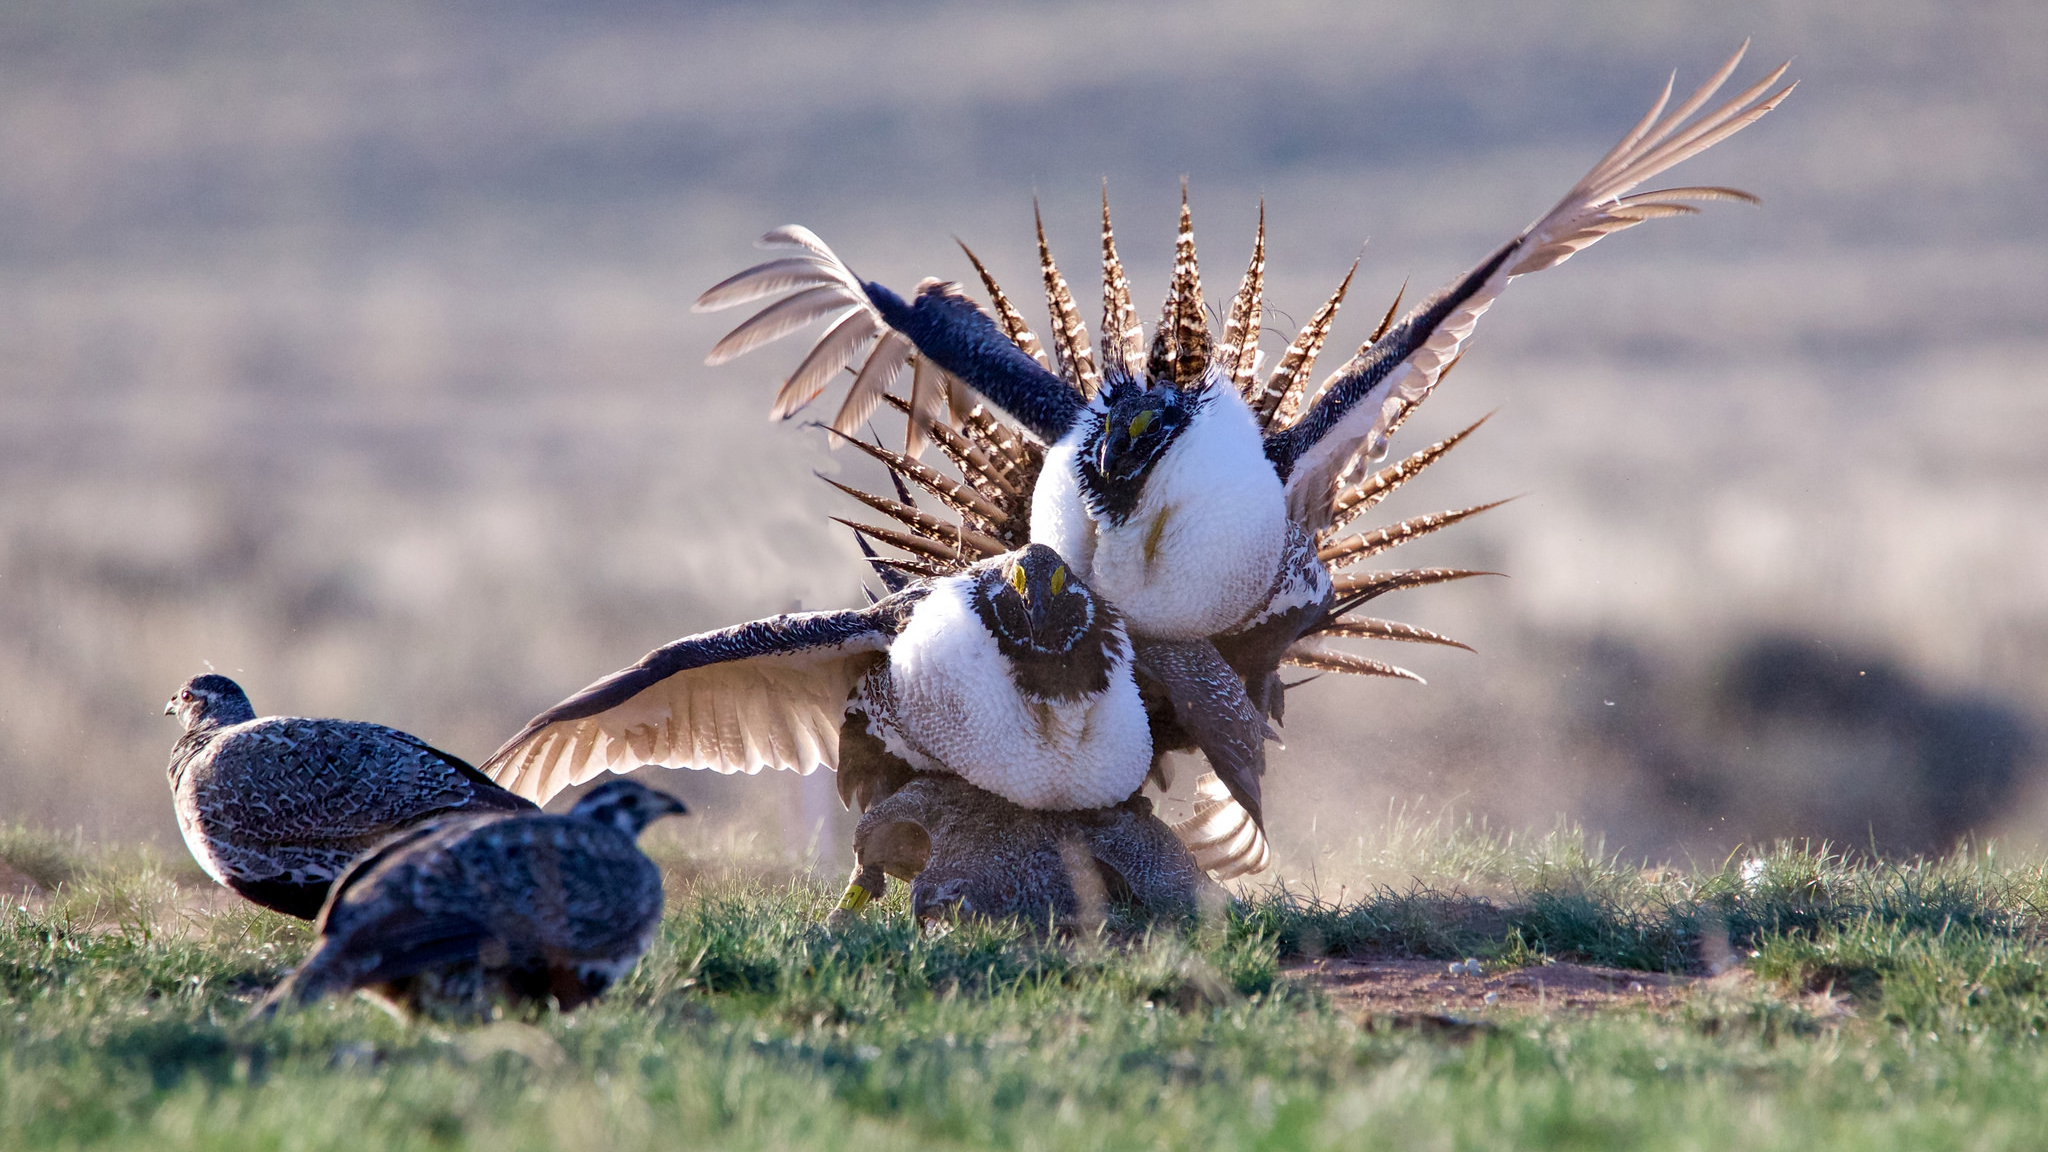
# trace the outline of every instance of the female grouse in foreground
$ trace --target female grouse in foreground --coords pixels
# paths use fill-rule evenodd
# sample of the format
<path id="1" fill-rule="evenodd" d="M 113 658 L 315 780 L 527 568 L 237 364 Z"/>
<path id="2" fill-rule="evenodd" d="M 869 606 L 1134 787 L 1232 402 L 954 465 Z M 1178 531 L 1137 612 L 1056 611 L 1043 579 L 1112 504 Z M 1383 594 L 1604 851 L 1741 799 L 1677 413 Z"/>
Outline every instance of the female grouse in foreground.
<path id="1" fill-rule="evenodd" d="M 318 943 L 302 965 L 258 1006 L 260 1017 L 285 1004 L 307 1004 L 331 993 L 365 990 L 399 1011 L 464 1016 L 483 1014 L 498 1000 L 571 1009 L 601 994 L 636 963 L 656 933 L 663 907 L 662 872 L 637 848 L 637 837 L 653 820 L 687 811 L 681 801 L 628 780 L 609 782 L 580 799 L 566 816 L 534 812 L 457 814 L 427 823 L 393 839 L 355 864 L 339 882 L 318 923 Z"/>
<path id="2" fill-rule="evenodd" d="M 171 754 L 168 771 L 178 821 L 189 850 L 213 879 L 259 905 L 307 920 L 316 917 L 334 881 L 354 859 L 390 835 L 432 817 L 463 811 L 526 811 L 535 806 L 497 786 L 468 763 L 403 732 L 375 724 L 341 720 L 257 716 L 243 690 L 228 677 L 210 674 L 188 680 L 166 707 L 186 728 Z"/>

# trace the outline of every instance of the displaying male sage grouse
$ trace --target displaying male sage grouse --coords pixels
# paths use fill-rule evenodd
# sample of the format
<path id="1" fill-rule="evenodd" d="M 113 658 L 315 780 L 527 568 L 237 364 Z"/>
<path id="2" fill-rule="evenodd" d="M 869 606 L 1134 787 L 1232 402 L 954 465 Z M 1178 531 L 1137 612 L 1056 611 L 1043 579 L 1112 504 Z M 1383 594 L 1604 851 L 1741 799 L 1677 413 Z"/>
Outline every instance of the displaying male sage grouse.
<path id="1" fill-rule="evenodd" d="M 304 1005 L 327 995 L 362 989 L 400 1011 L 457 1016 L 482 1015 L 497 1001 L 573 1008 L 601 994 L 634 966 L 654 937 L 663 909 L 662 875 L 635 843 L 643 829 L 661 817 L 687 811 L 680 800 L 622 779 L 593 790 L 563 816 L 535 812 L 462 814 L 440 818 L 394 838 L 348 870 L 319 918 L 315 948 L 306 959 L 256 1010 L 265 1017 L 283 1005 Z"/>
<path id="2" fill-rule="evenodd" d="M 1394 323 L 1398 302 L 1355 356 L 1311 393 L 1307 383 L 1350 279 L 1319 309 L 1262 381 L 1257 337 L 1263 306 L 1264 221 L 1219 339 L 1209 333 L 1185 198 L 1170 294 L 1147 348 L 1103 207 L 1104 340 L 1095 350 L 1040 231 L 1041 263 L 1053 320 L 1057 373 L 1020 315 L 969 252 L 990 296 L 992 316 L 951 285 L 927 280 L 910 301 L 857 276 L 816 236 L 796 225 L 771 231 L 761 243 L 794 253 L 744 271 L 704 293 L 696 307 L 709 311 L 788 293 L 718 342 L 708 360 L 717 364 L 829 315 L 835 320 L 776 397 L 773 414 L 789 417 L 867 351 L 833 427 L 849 436 L 909 369 L 909 456 L 945 426 L 966 427 L 973 391 L 1003 410 L 1045 448 L 1021 522 L 1030 540 L 1053 545 L 1127 618 L 1133 638 L 1216 645 L 1261 710 L 1279 717 L 1278 663 L 1399 674 L 1322 648 L 1317 632 L 1421 640 L 1361 620 L 1333 628 L 1332 619 L 1389 584 L 1332 581 L 1328 569 L 1482 510 L 1466 509 L 1335 542 L 1332 532 L 1385 494 L 1387 473 L 1358 483 L 1360 465 L 1383 458 L 1391 434 L 1455 363 L 1478 318 L 1513 278 L 1555 266 L 1601 237 L 1656 217 L 1695 212 L 1693 201 L 1754 198 L 1726 187 L 1683 187 L 1636 193 L 1639 184 L 1726 138 L 1769 112 L 1792 88 L 1771 91 L 1785 67 L 1699 116 L 1744 55 L 1740 50 L 1693 94 L 1670 111 L 1671 84 L 1642 119 L 1552 210 L 1443 291 Z M 1218 769 L 1220 780 L 1254 826 L 1261 823 L 1256 773 Z"/>
<path id="3" fill-rule="evenodd" d="M 863 609 L 779 616 L 674 641 L 540 714 L 484 763 L 482 770 L 510 790 L 540 802 L 572 784 L 646 763 L 752 774 L 765 768 L 836 769 L 839 792 L 848 805 L 865 808 L 920 771 L 953 774 L 1027 809 L 1074 810 L 1117 804 L 1141 788 L 1153 759 L 1146 712 L 1133 676 L 1131 647 L 1120 615 L 1076 577 L 1053 549 L 1034 544 L 946 572 L 933 571 Z"/>
<path id="4" fill-rule="evenodd" d="M 191 854 L 213 879 L 255 903 L 305 920 L 315 917 L 332 883 L 355 858 L 395 832 L 443 814 L 468 811 L 525 811 L 535 806 L 494 784 L 470 764 L 404 732 L 368 722 L 257 715 L 242 689 L 228 677 L 208 673 L 187 681 L 164 709 L 179 718 L 186 730 L 173 748 L 167 770 L 180 829 Z"/>

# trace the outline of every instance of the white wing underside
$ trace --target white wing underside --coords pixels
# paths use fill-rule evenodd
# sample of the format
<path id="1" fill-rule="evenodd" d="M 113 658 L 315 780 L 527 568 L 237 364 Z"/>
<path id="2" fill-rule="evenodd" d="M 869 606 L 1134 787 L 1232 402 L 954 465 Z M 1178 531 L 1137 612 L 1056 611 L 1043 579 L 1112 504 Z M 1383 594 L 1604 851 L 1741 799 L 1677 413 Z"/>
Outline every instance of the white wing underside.
<path id="1" fill-rule="evenodd" d="M 1214 772 L 1206 773 L 1197 781 L 1194 812 L 1189 818 L 1169 826 L 1199 865 L 1219 881 L 1265 870 L 1269 862 L 1269 847 L 1265 836 L 1248 811 L 1232 797 L 1226 785 Z"/>
<path id="2" fill-rule="evenodd" d="M 1604 236 L 1659 217 L 1697 213 L 1694 201 L 1732 199 L 1753 202 L 1755 198 L 1737 190 L 1711 186 L 1678 187 L 1631 194 L 1640 184 L 1733 135 L 1772 110 L 1796 85 L 1764 95 L 1790 66 L 1784 65 L 1722 104 L 1687 124 L 1732 74 L 1748 48 L 1748 42 L 1677 108 L 1665 113 L 1673 92 L 1671 80 L 1647 114 L 1547 213 L 1523 232 L 1507 261 L 1384 380 L 1295 465 L 1287 490 L 1290 516 L 1314 530 L 1323 527 L 1332 494 L 1354 469 L 1384 457 L 1390 432 L 1427 395 L 1464 348 L 1480 318 L 1512 279 L 1556 266 Z"/>
<path id="3" fill-rule="evenodd" d="M 760 311 L 718 341 L 705 363 L 717 366 L 829 316 L 833 320 L 777 394 L 770 418 L 787 420 L 818 397 L 839 373 L 861 363 L 846 397 L 829 426 L 840 435 L 855 436 L 883 398 L 909 372 L 913 415 L 906 433 L 906 454 L 917 456 L 925 444 L 925 423 L 967 411 L 973 401 L 962 383 L 917 354 L 910 340 L 889 328 L 869 301 L 859 278 L 821 239 L 802 225 L 786 225 L 763 235 L 757 246 L 794 253 L 744 270 L 703 293 L 691 308 L 698 312 L 720 311 L 784 293 L 791 293 Z"/>
<path id="4" fill-rule="evenodd" d="M 770 767 L 806 773 L 837 767 L 840 729 L 853 688 L 877 657 L 855 650 L 838 649 L 757 658 L 688 670 L 660 680 L 623 703 L 596 715 L 549 724 L 532 735 L 514 755 L 489 769 L 499 785 L 542 805 L 562 790 L 610 772 L 627 772 L 646 765 L 753 774 Z"/>

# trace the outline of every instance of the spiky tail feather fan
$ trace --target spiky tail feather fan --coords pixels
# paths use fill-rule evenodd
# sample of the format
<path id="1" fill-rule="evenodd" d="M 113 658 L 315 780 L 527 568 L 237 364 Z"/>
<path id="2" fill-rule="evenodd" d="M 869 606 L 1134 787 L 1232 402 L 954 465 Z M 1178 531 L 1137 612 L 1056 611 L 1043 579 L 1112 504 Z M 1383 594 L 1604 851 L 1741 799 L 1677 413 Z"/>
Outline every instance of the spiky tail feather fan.
<path id="1" fill-rule="evenodd" d="M 1697 201 L 1755 198 L 1735 189 L 1696 185 L 1635 194 L 1638 185 L 1739 131 L 1773 109 L 1795 86 L 1772 92 L 1786 65 L 1694 120 L 1732 73 L 1748 48 L 1747 42 L 1697 90 L 1667 115 L 1675 76 L 1646 115 L 1555 206 L 1481 268 L 1486 274 L 1415 345 L 1381 343 L 1438 307 L 1433 297 L 1395 325 L 1405 285 L 1355 356 L 1310 393 L 1307 383 L 1357 269 L 1357 263 L 1302 328 L 1262 383 L 1257 376 L 1265 244 L 1263 204 L 1251 260 L 1216 343 L 1208 335 L 1184 189 L 1172 287 L 1145 366 L 1153 375 L 1192 380 L 1216 359 L 1269 435 L 1293 430 L 1335 390 L 1357 381 L 1371 384 L 1363 399 L 1316 436 L 1287 479 L 1290 517 L 1315 532 L 1319 561 L 1339 568 L 1495 507 L 1497 503 L 1417 517 L 1338 541 L 1334 535 L 1467 438 L 1480 422 L 1355 481 L 1360 462 L 1382 458 L 1388 439 L 1459 362 L 1477 319 L 1513 278 L 1558 265 L 1604 236 L 1654 218 L 1697 212 Z M 855 530 L 910 554 L 911 559 L 875 561 L 910 574 L 939 575 L 1028 542 L 1030 494 L 1043 460 L 1044 447 L 965 398 L 959 381 L 914 382 L 909 401 L 893 395 L 893 385 L 917 356 L 893 331 L 876 336 L 855 313 L 868 307 L 858 279 L 814 234 L 794 225 L 767 234 L 761 244 L 799 253 L 746 270 L 706 292 L 695 307 L 708 312 L 796 289 L 749 320 L 713 348 L 716 364 L 830 314 L 835 322 L 779 393 L 773 414 L 786 417 L 818 394 L 829 377 L 875 343 L 832 427 L 848 438 L 881 401 L 906 415 L 905 453 L 869 451 L 898 477 L 935 496 L 959 521 L 949 525 L 909 504 L 837 486 L 910 531 L 854 524 Z M 1144 344 L 1111 226 L 1105 189 L 1102 238 L 1104 319 L 1100 369 L 1087 330 L 1038 222 L 1040 264 L 1060 373 L 1086 396 L 1100 389 L 1104 372 L 1135 375 Z M 1322 671 L 1416 679 L 1411 671 L 1327 647 L 1336 638 L 1466 645 L 1416 626 L 1351 613 L 1388 592 L 1496 573 L 1431 568 L 1349 573 L 1334 577 L 1336 600 L 1328 614 L 1287 650 L 1284 663 Z M 1262 830 L 1211 773 L 1197 787 L 1196 814 L 1175 829 L 1218 877 L 1261 870 L 1269 858 Z M 1045 364 L 1045 350 L 983 263 L 969 251 L 1002 331 L 1026 354 Z M 914 460 L 925 443 L 935 445 L 962 478 L 954 483 Z"/>

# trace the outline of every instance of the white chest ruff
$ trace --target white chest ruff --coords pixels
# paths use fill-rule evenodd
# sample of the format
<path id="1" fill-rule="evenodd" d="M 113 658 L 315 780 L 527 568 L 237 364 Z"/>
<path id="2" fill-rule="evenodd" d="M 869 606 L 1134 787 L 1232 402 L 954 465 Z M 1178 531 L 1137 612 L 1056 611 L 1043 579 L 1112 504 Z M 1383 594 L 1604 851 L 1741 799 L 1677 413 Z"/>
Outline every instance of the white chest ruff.
<path id="1" fill-rule="evenodd" d="M 1085 419 L 1062 440 L 1048 448 L 1038 480 L 1032 492 L 1031 541 L 1052 547 L 1093 588 L 1091 574 L 1098 531 L 1081 491 L 1078 474 L 1082 438 L 1088 429 Z"/>
<path id="2" fill-rule="evenodd" d="M 1151 472 L 1135 511 L 1121 526 L 1090 519 L 1073 468 L 1078 450 L 1063 443 L 1050 451 L 1033 503 L 1033 540 L 1051 545 L 1083 572 L 1091 588 L 1117 606 L 1135 634 L 1165 639 L 1194 639 L 1232 630 L 1261 609 L 1269 597 L 1285 543 L 1287 521 L 1283 489 L 1264 453 L 1262 435 L 1234 388 L 1212 385 L 1212 399 Z"/>
<path id="3" fill-rule="evenodd" d="M 1115 667 L 1104 692 L 1065 701 L 1039 701 L 1024 697 L 1017 689 L 1008 663 L 968 602 L 964 588 L 941 587 L 919 607 L 891 647 L 889 663 L 866 678 L 858 694 L 886 746 L 919 770 L 949 772 L 1028 809 L 1065 810 L 1101 807 L 1124 801 L 1141 786 L 1151 763 L 1150 729 L 1126 660 Z"/>

